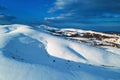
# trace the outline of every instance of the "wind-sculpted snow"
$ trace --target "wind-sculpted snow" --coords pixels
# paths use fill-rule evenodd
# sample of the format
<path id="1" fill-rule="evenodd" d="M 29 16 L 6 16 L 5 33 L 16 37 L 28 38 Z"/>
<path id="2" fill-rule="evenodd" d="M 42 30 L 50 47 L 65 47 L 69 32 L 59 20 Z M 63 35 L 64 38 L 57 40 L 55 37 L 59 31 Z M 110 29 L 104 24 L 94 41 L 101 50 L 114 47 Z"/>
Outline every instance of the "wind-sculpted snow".
<path id="1" fill-rule="evenodd" d="M 120 56 L 118 50 L 114 52 L 115 49 L 111 50 L 111 51 L 108 49 L 106 50 L 92 46 L 86 44 L 80 43 L 76 43 L 78 42 L 68 40 L 63 38 L 54 36 L 48 33 L 44 30 L 41 28 L 37 29 L 37 30 L 33 27 L 28 26 L 24 25 L 15 24 L 13 25 L 1 25 L 0 28 L 0 80 L 119 80 L 120 78 Z"/>

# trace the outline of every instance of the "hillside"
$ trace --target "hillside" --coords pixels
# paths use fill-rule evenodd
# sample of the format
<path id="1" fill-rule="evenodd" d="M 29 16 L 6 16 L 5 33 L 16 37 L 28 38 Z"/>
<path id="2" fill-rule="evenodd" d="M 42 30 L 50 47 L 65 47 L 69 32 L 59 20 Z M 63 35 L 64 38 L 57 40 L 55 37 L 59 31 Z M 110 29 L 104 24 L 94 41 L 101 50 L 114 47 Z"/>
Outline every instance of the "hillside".
<path id="1" fill-rule="evenodd" d="M 44 25 L 33 27 L 25 25 L 18 24 L 15 24 L 11 25 L 1 25 L 0 28 L 0 80 L 119 80 L 120 78 L 120 36 L 116 34 L 107 34 L 98 32 L 79 30 L 81 29 L 62 29 L 52 28 Z"/>

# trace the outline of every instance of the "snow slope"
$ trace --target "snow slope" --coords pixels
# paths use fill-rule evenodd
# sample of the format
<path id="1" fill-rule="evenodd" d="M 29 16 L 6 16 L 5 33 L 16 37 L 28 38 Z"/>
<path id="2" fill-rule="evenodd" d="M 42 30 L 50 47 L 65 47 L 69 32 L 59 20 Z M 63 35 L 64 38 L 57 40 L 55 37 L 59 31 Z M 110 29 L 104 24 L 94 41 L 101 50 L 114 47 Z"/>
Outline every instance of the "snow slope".
<path id="1" fill-rule="evenodd" d="M 44 30 L 40 27 L 39 30 L 32 27 L 25 25 L 16 24 L 12 25 L 1 25 L 0 28 L 0 80 L 51 80 L 101 80 L 119 80 L 120 78 L 120 57 L 119 50 L 115 51 L 107 49 L 108 50 L 101 49 L 96 47 L 81 43 L 74 42 L 72 41 L 51 35 Z"/>

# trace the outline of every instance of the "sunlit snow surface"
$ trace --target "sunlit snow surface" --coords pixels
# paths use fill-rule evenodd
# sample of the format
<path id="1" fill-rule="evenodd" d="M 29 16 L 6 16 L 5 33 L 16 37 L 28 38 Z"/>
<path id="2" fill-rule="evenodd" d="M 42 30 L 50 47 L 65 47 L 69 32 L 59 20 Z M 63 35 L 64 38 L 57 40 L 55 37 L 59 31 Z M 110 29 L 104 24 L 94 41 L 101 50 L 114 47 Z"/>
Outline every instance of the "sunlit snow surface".
<path id="1" fill-rule="evenodd" d="M 74 42 L 60 37 L 58 37 L 51 35 L 41 28 L 37 29 L 37 30 L 32 27 L 24 25 L 15 24 L 13 25 L 1 25 L 0 28 L 0 80 L 120 80 L 120 54 L 119 49 L 115 49 L 109 48 L 105 50 L 81 43 Z"/>

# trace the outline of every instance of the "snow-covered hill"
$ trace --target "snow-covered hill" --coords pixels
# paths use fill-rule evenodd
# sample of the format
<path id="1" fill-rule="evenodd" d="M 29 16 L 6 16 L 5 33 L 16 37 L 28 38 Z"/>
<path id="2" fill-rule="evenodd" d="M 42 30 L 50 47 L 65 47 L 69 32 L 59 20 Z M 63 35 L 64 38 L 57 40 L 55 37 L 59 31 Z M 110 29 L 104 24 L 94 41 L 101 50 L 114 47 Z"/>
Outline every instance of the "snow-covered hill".
<path id="1" fill-rule="evenodd" d="M 87 31 L 78 29 L 68 28 L 56 29 L 58 28 L 52 28 L 48 26 L 44 25 L 40 25 L 43 27 L 48 31 L 54 35 L 58 36 L 62 36 L 63 38 L 63 36 L 67 38 L 72 40 L 76 40 L 78 42 L 82 42 L 89 43 L 93 45 L 104 46 L 108 46 L 120 48 L 120 34 L 116 33 L 104 33 L 92 31 Z"/>
<path id="2" fill-rule="evenodd" d="M 98 47 L 84 43 L 79 43 L 76 41 L 66 38 L 62 35 L 60 34 L 64 34 L 61 32 L 64 32 L 67 37 L 71 35 L 71 34 L 75 35 L 77 33 L 73 31 L 77 29 L 73 29 L 71 32 L 70 29 L 63 29 L 62 28 L 60 32 L 59 29 L 55 29 L 45 26 L 40 26 L 36 28 L 37 27 L 26 26 L 28 25 L 13 24 L 15 25 L 1 25 L 0 28 L 0 80 L 119 80 L 120 78 L 120 50 L 119 48 L 109 47 L 111 46 Z M 52 35 L 48 31 L 52 31 L 53 34 L 58 34 L 59 32 L 59 36 Z M 79 29 L 79 32 L 87 32 L 82 30 L 80 31 Z M 54 31 L 58 31 L 57 33 Z M 82 35 L 84 34 L 80 34 L 78 35 Z M 48 30 L 47 32 L 46 29 Z M 102 33 L 97 33 L 100 34 Z M 116 37 L 118 36 L 117 34 Z M 86 39 L 88 38 L 83 38 Z"/>

